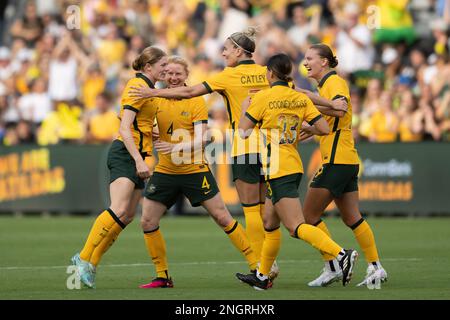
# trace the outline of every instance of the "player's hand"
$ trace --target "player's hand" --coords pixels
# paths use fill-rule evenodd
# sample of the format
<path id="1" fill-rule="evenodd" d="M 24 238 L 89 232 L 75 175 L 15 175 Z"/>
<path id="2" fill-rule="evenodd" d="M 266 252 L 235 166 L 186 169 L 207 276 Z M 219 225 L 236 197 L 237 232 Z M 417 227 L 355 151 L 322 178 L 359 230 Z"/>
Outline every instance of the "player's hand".
<path id="1" fill-rule="evenodd" d="M 131 86 L 129 91 L 128 93 L 129 97 L 133 98 L 136 100 L 140 100 L 149 98 L 154 96 L 153 91 L 153 89 L 146 87 L 142 85 L 138 85 L 140 86 Z"/>
<path id="2" fill-rule="evenodd" d="M 158 140 L 154 142 L 154 146 L 157 151 L 162 153 L 163 154 L 170 154 L 174 148 L 174 144 L 167 142 Z"/>
<path id="3" fill-rule="evenodd" d="M 136 162 L 136 168 L 137 174 L 140 178 L 145 180 L 146 179 L 150 177 L 150 170 L 144 160 L 139 160 L 141 161 Z"/>
<path id="4" fill-rule="evenodd" d="M 345 97 L 341 97 L 341 98 L 334 100 L 331 102 L 332 106 L 332 110 L 333 109 L 337 111 L 342 111 L 347 112 L 348 108 L 348 105 L 347 100 Z"/>
<path id="5" fill-rule="evenodd" d="M 303 122 L 302 125 L 302 127 L 300 131 L 300 137 L 303 134 L 311 135 L 315 134 L 313 132 L 313 127 L 306 122 Z"/>
<path id="6" fill-rule="evenodd" d="M 314 136 L 311 134 L 309 134 L 305 132 L 300 132 L 299 138 L 298 140 L 299 142 L 303 142 L 311 138 L 312 137 Z"/>
<path id="7" fill-rule="evenodd" d="M 160 137 L 159 132 L 155 131 L 152 131 L 152 140 L 155 141 L 159 140 Z"/>

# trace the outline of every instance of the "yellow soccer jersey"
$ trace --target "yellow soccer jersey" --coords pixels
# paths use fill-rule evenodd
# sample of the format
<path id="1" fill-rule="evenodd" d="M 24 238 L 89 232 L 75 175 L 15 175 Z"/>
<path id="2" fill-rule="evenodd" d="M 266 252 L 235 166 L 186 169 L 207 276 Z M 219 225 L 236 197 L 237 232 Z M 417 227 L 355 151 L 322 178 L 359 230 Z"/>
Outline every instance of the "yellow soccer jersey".
<path id="1" fill-rule="evenodd" d="M 260 124 L 260 131 L 264 137 L 265 142 L 266 152 L 261 152 L 263 166 L 267 180 L 281 177 L 296 173 L 303 173 L 303 167 L 301 159 L 297 149 L 297 143 L 300 133 L 302 122 L 306 121 L 312 125 L 322 116 L 309 98 L 304 94 L 289 88 L 288 83 L 281 81 L 276 81 L 270 89 L 261 91 L 255 94 L 245 115 L 256 124 Z"/>
<path id="2" fill-rule="evenodd" d="M 203 97 L 195 97 L 190 99 L 161 99 L 158 106 L 156 117 L 161 141 L 166 141 L 171 143 L 186 142 L 186 136 L 190 137 L 190 141 L 194 141 L 194 126 L 203 123 L 207 123 L 208 119 L 208 113 L 205 101 Z M 175 156 L 179 156 L 174 163 L 172 157 L 175 155 L 158 153 L 159 161 L 155 169 L 156 172 L 171 174 L 189 174 L 203 172 L 207 172 L 209 168 L 204 159 L 203 153 L 197 152 L 185 157 L 180 153 Z"/>
<path id="3" fill-rule="evenodd" d="M 352 107 L 350 101 L 350 96 L 349 89 L 344 79 L 338 76 L 335 71 L 331 71 L 322 78 L 318 86 L 319 94 L 326 99 L 333 100 L 344 96 L 347 100 L 348 106 L 348 110 L 342 118 L 335 117 L 324 115 L 330 127 L 330 134 L 325 136 L 320 136 L 320 146 L 322 158 L 322 164 L 359 164 L 359 158 L 354 145 L 354 141 L 352 133 Z"/>
<path id="4" fill-rule="evenodd" d="M 131 86 L 147 85 L 152 88 L 154 88 L 154 84 L 144 75 L 141 73 L 137 73 L 135 78 L 129 80 L 122 95 L 120 117 L 121 119 L 125 108 L 126 109 L 136 112 L 136 118 L 131 126 L 131 130 L 135 144 L 140 153 L 151 155 L 152 151 L 152 130 L 158 102 L 161 98 L 153 98 L 140 100 L 136 102 L 133 101 L 134 99 L 128 95 Z M 123 141 L 123 138 L 119 135 L 118 139 Z"/>
<path id="5" fill-rule="evenodd" d="M 210 77 L 207 81 L 203 82 L 204 85 L 210 93 L 216 91 L 222 95 L 228 112 L 229 120 L 229 127 L 234 130 L 238 128 L 242 110 L 241 106 L 244 100 L 248 97 L 263 89 L 269 88 L 269 84 L 266 79 L 267 67 L 258 65 L 252 60 L 246 60 L 241 62 L 235 67 L 227 67 L 221 72 Z M 258 153 L 257 128 L 252 135 L 245 141 L 241 140 L 237 131 L 234 131 L 232 156 L 236 156 L 251 153 Z"/>

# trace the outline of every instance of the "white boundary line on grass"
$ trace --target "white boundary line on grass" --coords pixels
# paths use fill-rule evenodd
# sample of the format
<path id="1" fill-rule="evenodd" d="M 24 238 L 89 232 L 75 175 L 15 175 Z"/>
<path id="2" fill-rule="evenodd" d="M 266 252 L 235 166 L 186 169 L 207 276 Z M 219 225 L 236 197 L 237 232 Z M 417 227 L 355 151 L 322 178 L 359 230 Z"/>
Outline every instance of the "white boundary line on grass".
<path id="1" fill-rule="evenodd" d="M 69 264 L 64 266 L 12 266 L 0 266 L 0 270 L 34 270 L 57 269 L 66 269 Z M 207 265 L 230 264 L 245 264 L 245 261 L 228 261 L 224 262 L 214 261 L 202 261 L 198 262 L 173 262 L 169 265 L 183 266 L 194 265 Z M 126 267 L 137 267 L 152 266 L 152 263 L 135 263 L 131 264 L 110 264 L 100 265 L 103 267 L 119 267 L 117 268 Z M 421 261 L 424 259 L 418 258 L 386 258 L 382 261 L 397 262 L 414 262 Z M 314 260 L 278 260 L 279 265 L 280 264 L 309 263 L 317 262 L 318 258 Z"/>

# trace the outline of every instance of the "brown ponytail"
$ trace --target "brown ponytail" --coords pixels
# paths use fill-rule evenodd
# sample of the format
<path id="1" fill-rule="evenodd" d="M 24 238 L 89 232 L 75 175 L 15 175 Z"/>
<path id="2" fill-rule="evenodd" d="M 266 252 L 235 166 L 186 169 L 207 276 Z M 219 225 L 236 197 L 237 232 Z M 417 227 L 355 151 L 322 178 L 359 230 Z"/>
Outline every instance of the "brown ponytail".
<path id="1" fill-rule="evenodd" d="M 228 39 L 233 43 L 235 47 L 239 47 L 244 50 L 247 56 L 251 57 L 255 50 L 256 46 L 256 36 L 257 32 L 256 28 L 252 27 L 248 27 L 246 31 L 242 32 L 236 32 L 231 35 Z"/>
<path id="2" fill-rule="evenodd" d="M 267 65 L 268 70 L 272 71 L 273 74 L 278 78 L 283 81 L 290 82 L 294 79 L 290 76 L 292 72 L 292 63 L 289 57 L 285 54 L 278 54 L 269 58 Z"/>
<path id="3" fill-rule="evenodd" d="M 142 52 L 134 61 L 132 65 L 133 69 L 136 71 L 142 71 L 146 64 L 148 64 L 152 65 L 156 63 L 167 54 L 162 50 L 156 47 L 152 46 L 145 48 Z"/>
<path id="4" fill-rule="evenodd" d="M 316 50 L 319 56 L 323 58 L 328 60 L 328 63 L 330 68 L 334 68 L 338 65 L 338 61 L 336 57 L 333 53 L 329 46 L 321 43 L 319 44 L 315 44 L 310 47 L 310 49 L 312 49 Z"/>

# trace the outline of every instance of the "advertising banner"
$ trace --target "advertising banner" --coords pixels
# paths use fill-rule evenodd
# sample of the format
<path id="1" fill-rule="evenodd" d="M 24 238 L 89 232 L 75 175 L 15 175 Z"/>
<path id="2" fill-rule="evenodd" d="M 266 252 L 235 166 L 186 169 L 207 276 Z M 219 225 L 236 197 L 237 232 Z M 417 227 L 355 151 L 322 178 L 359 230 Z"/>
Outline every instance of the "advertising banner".
<path id="1" fill-rule="evenodd" d="M 97 213 L 109 205 L 108 183 L 109 175 L 106 162 L 109 145 L 60 145 L 51 147 L 29 146 L 0 148 L 0 212 L 62 212 L 66 213 L 79 212 Z M 357 147 L 360 158 L 359 188 L 360 208 L 363 213 L 397 214 L 450 214 L 450 145 L 443 143 L 413 143 L 385 144 L 359 143 Z M 221 153 L 216 147 L 214 157 L 223 157 L 223 161 L 217 161 L 210 166 L 217 180 L 221 194 L 229 210 L 234 214 L 242 213 L 239 199 L 232 180 L 231 167 L 226 158 L 230 156 L 225 151 Z M 300 186 L 300 199 L 303 200 L 310 181 L 321 165 L 320 152 L 316 143 L 299 144 L 299 148 L 305 172 Z M 186 200 L 184 210 L 188 213 L 205 213 L 202 209 L 192 208 Z M 327 210 L 337 210 L 333 202 Z"/>

